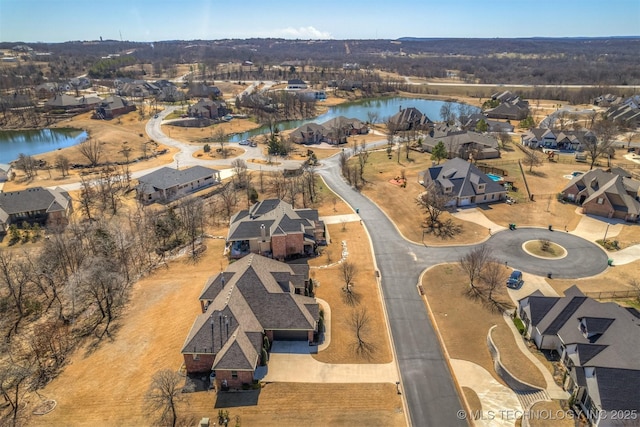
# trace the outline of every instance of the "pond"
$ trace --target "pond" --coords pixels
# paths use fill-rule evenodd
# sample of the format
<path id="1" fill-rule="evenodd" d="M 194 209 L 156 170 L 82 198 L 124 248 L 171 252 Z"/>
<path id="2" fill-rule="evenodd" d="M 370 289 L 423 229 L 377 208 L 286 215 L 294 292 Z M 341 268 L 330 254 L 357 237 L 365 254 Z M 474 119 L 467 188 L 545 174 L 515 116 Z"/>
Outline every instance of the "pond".
<path id="1" fill-rule="evenodd" d="M 0 163 L 8 163 L 17 159 L 20 153 L 27 155 L 36 155 L 75 145 L 80 143 L 87 139 L 88 135 L 85 131 L 77 129 L 63 128 L 58 129 L 23 130 L 17 131 L 0 131 Z"/>
<path id="2" fill-rule="evenodd" d="M 414 107 L 434 121 L 440 121 L 440 110 L 445 101 L 400 97 L 390 97 L 365 100 L 333 106 L 325 113 L 312 119 L 286 121 L 278 123 L 279 130 L 286 130 L 298 128 L 304 124 L 313 122 L 320 124 L 337 117 L 342 116 L 349 118 L 354 118 L 364 122 L 369 120 L 368 113 L 372 112 L 376 114 L 380 123 L 392 116 L 402 109 Z M 237 142 L 258 135 L 264 134 L 268 132 L 268 126 L 264 126 L 244 133 L 233 135 L 230 139 L 231 142 Z M 459 103 L 453 103 L 453 111 L 456 112 Z M 480 112 L 480 109 L 474 107 L 473 113 Z"/>

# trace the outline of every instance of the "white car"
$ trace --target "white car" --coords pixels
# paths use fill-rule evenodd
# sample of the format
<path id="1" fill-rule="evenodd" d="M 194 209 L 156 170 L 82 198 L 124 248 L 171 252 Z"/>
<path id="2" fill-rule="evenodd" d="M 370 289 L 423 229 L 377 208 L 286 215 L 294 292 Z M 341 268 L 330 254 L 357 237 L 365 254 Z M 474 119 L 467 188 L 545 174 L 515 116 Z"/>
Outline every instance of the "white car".
<path id="1" fill-rule="evenodd" d="M 250 145 L 250 141 L 246 139 L 241 141 L 240 140 L 239 145 Z"/>

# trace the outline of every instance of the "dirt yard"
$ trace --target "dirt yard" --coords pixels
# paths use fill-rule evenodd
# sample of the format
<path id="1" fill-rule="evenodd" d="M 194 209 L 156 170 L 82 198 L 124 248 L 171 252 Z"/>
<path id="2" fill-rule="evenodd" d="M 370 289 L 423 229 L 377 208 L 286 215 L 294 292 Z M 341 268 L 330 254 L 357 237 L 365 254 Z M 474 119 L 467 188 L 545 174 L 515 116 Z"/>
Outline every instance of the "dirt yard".
<path id="1" fill-rule="evenodd" d="M 375 276 L 368 237 L 359 222 L 351 222 L 343 224 L 328 225 L 332 243 L 323 249 L 323 254 L 308 263 L 313 267 L 324 266 L 339 262 L 342 251 L 342 242 L 345 241 L 348 254 L 346 260 L 358 266 L 353 287 L 358 303 L 351 305 L 345 302 L 344 283 L 341 278 L 341 265 L 336 265 L 328 268 L 312 268 L 311 273 L 313 280 L 317 283 L 316 296 L 328 302 L 331 309 L 331 342 L 327 350 L 314 356 L 317 360 L 328 363 L 387 363 L 392 361 L 392 357 L 384 314 L 381 303 L 381 296 Z M 365 333 L 374 350 L 368 355 L 358 355 L 353 349 L 354 333 L 347 321 L 354 309 L 359 309 L 365 306 L 370 320 Z"/>
<path id="2" fill-rule="evenodd" d="M 493 364 L 486 341 L 488 332 L 493 325 L 497 325 L 493 333 L 494 340 L 500 351 L 505 366 L 520 379 L 543 388 L 546 384 L 542 373 L 525 357 L 520 355 L 513 336 L 504 321 L 500 312 L 492 310 L 481 301 L 466 296 L 467 282 L 457 264 L 446 264 L 431 268 L 425 274 L 422 281 L 428 303 L 444 341 L 445 346 L 451 358 L 471 361 L 481 366 L 493 375 L 495 379 L 504 384 L 493 368 Z M 496 297 L 500 301 L 510 303 L 505 287 L 498 287 Z"/>
<path id="3" fill-rule="evenodd" d="M 454 223 L 462 227 L 461 232 L 452 239 L 444 239 L 430 233 L 423 235 L 423 223 L 426 218 L 426 213 L 416 204 L 416 197 L 425 189 L 418 182 L 418 173 L 431 166 L 431 161 L 428 154 L 424 153 L 410 152 L 410 161 L 406 160 L 405 153 L 401 153 L 399 165 L 395 152 L 392 159 L 388 159 L 386 152 L 380 151 L 370 153 L 368 163 L 365 167 L 364 177 L 367 183 L 361 192 L 374 201 L 396 225 L 399 230 L 407 239 L 419 243 L 425 242 L 428 246 L 473 243 L 479 242 L 488 236 L 488 230 L 484 227 L 456 219 L 447 212 L 443 213 L 441 219 L 445 220 L 452 218 Z M 406 187 L 395 185 L 389 181 L 397 177 L 402 177 L 403 173 L 406 179 Z"/>

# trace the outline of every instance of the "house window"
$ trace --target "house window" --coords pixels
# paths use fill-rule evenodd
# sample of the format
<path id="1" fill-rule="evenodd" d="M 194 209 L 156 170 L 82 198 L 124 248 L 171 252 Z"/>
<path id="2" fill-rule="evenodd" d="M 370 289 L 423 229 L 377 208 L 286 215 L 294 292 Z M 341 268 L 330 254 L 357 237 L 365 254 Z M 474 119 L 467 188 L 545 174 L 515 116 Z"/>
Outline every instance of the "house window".
<path id="1" fill-rule="evenodd" d="M 195 361 L 199 360 L 199 354 L 193 354 L 192 356 Z"/>
<path id="2" fill-rule="evenodd" d="M 604 201 L 604 199 L 600 197 L 600 198 L 597 199 L 597 204 L 598 204 L 602 205 Z"/>
<path id="3" fill-rule="evenodd" d="M 231 371 L 231 377 L 234 378 L 238 378 L 238 372 L 236 371 Z"/>

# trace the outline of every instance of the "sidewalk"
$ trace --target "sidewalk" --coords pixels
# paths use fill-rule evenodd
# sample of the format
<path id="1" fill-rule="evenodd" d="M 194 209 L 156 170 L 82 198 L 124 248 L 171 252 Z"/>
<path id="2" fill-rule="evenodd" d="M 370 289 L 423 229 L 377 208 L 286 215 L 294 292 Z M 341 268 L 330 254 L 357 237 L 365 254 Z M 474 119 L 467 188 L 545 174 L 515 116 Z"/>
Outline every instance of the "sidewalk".
<path id="1" fill-rule="evenodd" d="M 478 416 L 481 414 L 467 414 L 467 419 L 471 425 L 492 427 L 493 426 L 505 426 L 513 427 L 515 420 L 500 415 L 505 414 L 510 414 L 521 413 L 523 409 L 517 395 L 509 388 L 501 384 L 484 368 L 472 362 L 459 359 L 451 359 L 450 361 L 455 376 L 461 387 L 467 387 L 472 389 L 478 397 L 481 403 L 483 416 Z"/>
<path id="2" fill-rule="evenodd" d="M 542 374 L 547 384 L 546 391 L 552 399 L 569 399 L 569 394 L 556 384 L 551 373 L 549 371 L 539 359 L 535 357 L 527 347 L 522 337 L 518 331 L 510 317 L 507 313 L 503 313 L 503 318 L 509 327 L 514 336 L 517 345 L 520 350 L 538 369 Z"/>
<path id="3" fill-rule="evenodd" d="M 334 224 L 340 224 L 344 222 L 355 222 L 360 221 L 360 216 L 357 214 L 343 214 L 341 215 L 322 216 L 318 218 L 327 225 Z"/>

